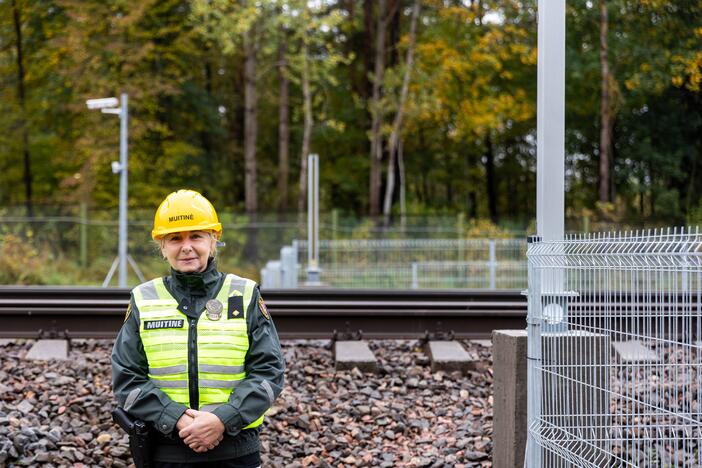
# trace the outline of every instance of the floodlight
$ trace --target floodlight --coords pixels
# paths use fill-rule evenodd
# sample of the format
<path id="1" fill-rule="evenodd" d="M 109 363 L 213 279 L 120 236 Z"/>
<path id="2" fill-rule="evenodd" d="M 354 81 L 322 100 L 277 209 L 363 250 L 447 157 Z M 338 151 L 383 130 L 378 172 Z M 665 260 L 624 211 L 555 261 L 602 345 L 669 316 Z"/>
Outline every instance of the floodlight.
<path id="1" fill-rule="evenodd" d="M 88 109 L 100 109 L 117 107 L 119 104 L 119 100 L 113 96 L 108 98 L 90 99 L 86 101 L 86 106 L 87 104 Z"/>

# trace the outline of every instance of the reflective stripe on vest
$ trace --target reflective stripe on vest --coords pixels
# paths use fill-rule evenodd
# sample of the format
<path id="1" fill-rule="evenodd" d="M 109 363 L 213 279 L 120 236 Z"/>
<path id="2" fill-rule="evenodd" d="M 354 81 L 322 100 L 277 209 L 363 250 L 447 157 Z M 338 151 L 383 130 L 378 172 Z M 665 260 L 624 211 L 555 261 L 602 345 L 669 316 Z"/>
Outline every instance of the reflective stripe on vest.
<path id="1" fill-rule="evenodd" d="M 254 294 L 255 282 L 232 275 L 227 275 L 216 298 L 223 305 L 219 317 L 209 317 L 206 310 L 201 313 L 197 326 L 198 385 L 200 409 L 213 409 L 227 402 L 231 394 L 245 376 L 244 360 L 249 347 L 246 314 Z M 173 400 L 190 408 L 190 400 L 188 380 L 188 317 L 177 309 L 179 304 L 168 291 L 161 277 L 138 286 L 132 291 L 140 316 L 140 333 L 149 366 L 149 379 Z M 228 308 L 230 296 L 242 296 L 244 309 L 229 319 Z M 251 428 L 260 425 L 263 420 L 262 416 L 244 428 Z"/>

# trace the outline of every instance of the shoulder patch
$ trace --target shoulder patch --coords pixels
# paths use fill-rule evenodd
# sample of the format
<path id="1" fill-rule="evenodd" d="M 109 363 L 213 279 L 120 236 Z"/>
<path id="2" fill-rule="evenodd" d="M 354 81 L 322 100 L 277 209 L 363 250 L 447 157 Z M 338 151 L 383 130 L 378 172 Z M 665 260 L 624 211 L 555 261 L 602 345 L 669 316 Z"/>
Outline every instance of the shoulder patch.
<path id="1" fill-rule="evenodd" d="M 132 311 L 132 305 L 131 300 L 126 311 L 124 321 L 125 323 L 130 316 Z"/>
<path id="2" fill-rule="evenodd" d="M 258 303 L 261 314 L 268 320 L 270 320 L 270 315 L 264 302 L 262 298 L 262 297 L 259 296 Z"/>

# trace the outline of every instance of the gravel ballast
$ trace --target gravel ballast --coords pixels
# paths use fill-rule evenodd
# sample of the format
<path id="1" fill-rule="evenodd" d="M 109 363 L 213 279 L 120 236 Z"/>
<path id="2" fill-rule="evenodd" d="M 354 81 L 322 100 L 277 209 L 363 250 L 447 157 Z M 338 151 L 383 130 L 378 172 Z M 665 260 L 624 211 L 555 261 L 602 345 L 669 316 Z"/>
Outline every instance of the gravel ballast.
<path id="1" fill-rule="evenodd" d="M 467 351 L 478 358 L 477 369 L 466 374 L 433 372 L 419 340 L 370 341 L 370 347 L 378 359 L 378 374 L 364 374 L 357 370 L 335 371 L 330 341 L 297 340 L 282 342 L 287 365 L 285 390 L 269 413 L 262 430 L 263 466 L 282 467 L 331 466 L 335 467 L 374 466 L 388 467 L 491 466 L 492 434 L 492 377 L 490 349 L 468 341 L 462 342 Z M 110 352 L 112 343 L 107 340 L 73 340 L 68 361 L 28 361 L 24 359 L 33 341 L 17 340 L 0 347 L 0 466 L 125 467 L 131 464 L 127 437 L 110 419 L 115 403 L 110 384 Z"/>

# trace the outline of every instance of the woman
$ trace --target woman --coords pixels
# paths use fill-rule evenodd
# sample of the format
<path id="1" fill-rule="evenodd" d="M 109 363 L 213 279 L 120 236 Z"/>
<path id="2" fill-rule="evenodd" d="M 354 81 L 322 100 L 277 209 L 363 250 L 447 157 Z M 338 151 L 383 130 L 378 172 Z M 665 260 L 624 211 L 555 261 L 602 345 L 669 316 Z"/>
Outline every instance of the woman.
<path id="1" fill-rule="evenodd" d="M 283 389 L 284 363 L 276 330 L 254 281 L 217 271 L 215 255 L 222 228 L 214 208 L 199 192 L 181 189 L 167 196 L 156 212 L 152 237 L 158 243 L 161 253 L 171 266 L 171 275 L 144 283 L 134 288 L 124 323 L 116 339 L 112 354 L 113 389 L 121 407 L 131 415 L 150 424 L 154 439 L 153 461 L 158 468 L 213 467 L 247 468 L 260 466 L 259 428 L 264 414 Z"/>

